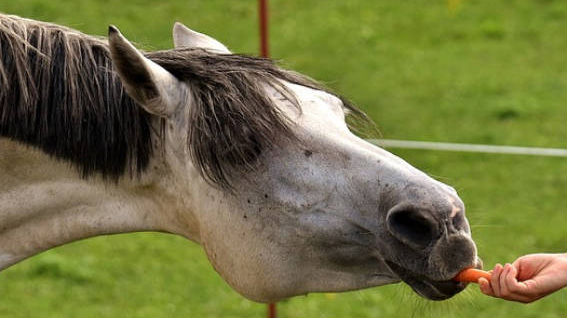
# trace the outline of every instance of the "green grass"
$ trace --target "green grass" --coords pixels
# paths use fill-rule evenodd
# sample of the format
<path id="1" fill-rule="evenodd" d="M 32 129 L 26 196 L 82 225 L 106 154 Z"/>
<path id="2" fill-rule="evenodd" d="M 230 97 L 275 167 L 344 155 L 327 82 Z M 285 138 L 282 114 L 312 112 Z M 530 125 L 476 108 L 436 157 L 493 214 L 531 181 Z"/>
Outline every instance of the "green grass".
<path id="1" fill-rule="evenodd" d="M 446 1 L 417 0 L 401 1 L 330 0 L 326 1 L 271 0 L 271 53 L 286 65 L 323 81 L 355 102 L 376 120 L 384 137 L 389 138 L 554 147 L 567 147 L 567 54 L 567 4 L 553 0 L 462 1 L 455 11 L 449 9 Z M 160 234 L 141 233 L 97 238 L 75 243 L 46 252 L 0 273 L 0 317 L 264 317 L 265 306 L 247 301 L 230 289 L 214 271 L 198 246 L 177 237 Z M 428 173 L 456 187 L 467 205 L 467 212 L 481 255 L 489 267 L 498 262 L 508 262 L 523 254 L 535 252 L 565 252 L 567 248 L 566 212 L 567 166 L 565 159 L 530 157 L 393 150 Z M 257 53 L 257 33 L 256 1 L 203 0 L 164 1 L 72 0 L 0 0 L 0 11 L 67 25 L 91 34 L 105 35 L 108 24 L 116 24 L 126 36 L 147 48 L 166 48 L 171 46 L 171 28 L 174 21 L 180 21 L 197 30 L 213 35 L 237 52 Z M 278 306 L 280 317 L 561 317 L 567 312 L 566 291 L 561 292 L 528 306 L 483 297 L 474 286 L 446 303 L 432 303 L 419 299 L 405 286 L 395 285 L 341 294 L 315 294 L 286 301 Z"/>

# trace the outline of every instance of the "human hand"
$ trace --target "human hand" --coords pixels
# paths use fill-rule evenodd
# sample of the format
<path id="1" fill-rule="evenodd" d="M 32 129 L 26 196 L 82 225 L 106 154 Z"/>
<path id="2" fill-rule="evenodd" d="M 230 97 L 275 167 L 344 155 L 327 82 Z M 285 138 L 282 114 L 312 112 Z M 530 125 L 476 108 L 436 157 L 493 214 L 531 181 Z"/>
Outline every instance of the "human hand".
<path id="1" fill-rule="evenodd" d="M 508 300 L 529 303 L 548 295 L 566 286 L 567 286 L 567 254 L 531 254 L 519 258 L 512 264 L 507 264 L 504 266 L 497 264 L 493 270 L 490 281 L 484 278 L 479 279 L 480 291 L 487 295 Z"/>

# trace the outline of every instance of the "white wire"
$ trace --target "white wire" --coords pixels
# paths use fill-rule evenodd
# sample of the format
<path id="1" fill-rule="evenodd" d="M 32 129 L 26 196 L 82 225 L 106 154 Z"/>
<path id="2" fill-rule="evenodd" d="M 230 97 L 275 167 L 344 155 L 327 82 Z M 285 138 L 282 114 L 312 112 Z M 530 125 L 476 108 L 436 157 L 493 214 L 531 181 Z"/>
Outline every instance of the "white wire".
<path id="1" fill-rule="evenodd" d="M 367 139 L 367 141 L 381 147 L 388 148 L 418 149 L 431 150 L 454 151 L 466 152 L 487 153 L 509 154 L 522 155 L 544 156 L 563 157 L 567 157 L 567 149 L 553 148 L 523 147 L 474 144 L 453 143 L 439 142 L 414 141 L 386 139 Z"/>

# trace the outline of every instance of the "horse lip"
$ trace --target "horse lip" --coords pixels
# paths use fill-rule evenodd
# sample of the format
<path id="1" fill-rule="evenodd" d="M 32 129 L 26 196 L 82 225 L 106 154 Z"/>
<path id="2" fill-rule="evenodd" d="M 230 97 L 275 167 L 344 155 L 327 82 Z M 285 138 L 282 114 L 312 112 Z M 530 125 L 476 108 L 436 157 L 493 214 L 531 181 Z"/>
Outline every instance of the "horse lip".
<path id="1" fill-rule="evenodd" d="M 399 278 L 413 289 L 416 293 L 425 298 L 436 301 L 445 300 L 452 297 L 466 288 L 468 284 L 460 282 L 456 282 L 451 280 L 434 280 L 414 272 L 395 263 L 387 260 L 386 263 L 390 268 L 392 272 L 396 274 Z"/>

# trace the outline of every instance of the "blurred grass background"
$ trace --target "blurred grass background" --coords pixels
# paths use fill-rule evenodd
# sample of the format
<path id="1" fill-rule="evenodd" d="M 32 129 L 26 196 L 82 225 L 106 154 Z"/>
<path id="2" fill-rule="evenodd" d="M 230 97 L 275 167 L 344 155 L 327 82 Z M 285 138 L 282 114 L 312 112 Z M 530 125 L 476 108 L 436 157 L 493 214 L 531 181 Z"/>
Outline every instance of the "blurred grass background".
<path id="1" fill-rule="evenodd" d="M 271 54 L 285 65 L 324 82 L 359 105 L 378 123 L 384 138 L 567 148 L 567 109 L 564 105 L 567 95 L 567 2 L 552 0 L 418 0 L 398 1 L 332 0 L 322 1 L 270 0 Z M 101 237 L 75 243 L 46 252 L 0 273 L 0 317 L 264 317 L 266 306 L 245 300 L 229 288 L 212 269 L 199 246 L 177 237 L 161 234 L 141 233 Z M 497 155 L 471 154 L 392 149 L 396 153 L 431 175 L 456 187 L 466 204 L 474 235 L 487 268 L 498 262 L 509 262 L 528 252 L 567 252 L 566 192 L 567 186 L 566 159 Z M 188 0 L 182 1 L 120 0 L 0 0 L 0 12 L 66 25 L 90 34 L 105 35 L 109 24 L 116 24 L 126 36 L 148 49 L 171 48 L 171 28 L 174 21 L 180 21 L 194 29 L 214 36 L 236 52 L 256 54 L 258 41 L 256 0 Z M 434 303 L 421 300 L 402 284 L 342 294 L 315 294 L 282 302 L 278 307 L 280 317 L 563 317 L 567 311 L 566 291 L 562 291 L 543 300 L 527 306 L 484 297 L 472 285 L 465 292 L 446 302 Z"/>

